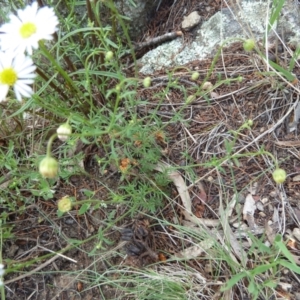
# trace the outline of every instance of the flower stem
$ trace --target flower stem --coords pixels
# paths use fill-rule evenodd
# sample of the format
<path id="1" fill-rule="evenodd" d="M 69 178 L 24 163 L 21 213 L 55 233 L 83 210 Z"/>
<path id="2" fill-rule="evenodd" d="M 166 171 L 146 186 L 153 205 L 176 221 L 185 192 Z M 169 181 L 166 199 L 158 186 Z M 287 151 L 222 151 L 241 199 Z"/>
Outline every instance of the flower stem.
<path id="1" fill-rule="evenodd" d="M 49 157 L 53 156 L 51 154 L 51 150 L 52 144 L 55 139 L 56 137 L 57 139 L 57 133 L 56 133 L 52 135 L 48 141 L 47 148 L 46 156 Z"/>
<path id="2" fill-rule="evenodd" d="M 54 58 L 52 55 L 45 46 L 43 42 L 41 40 L 39 43 L 40 48 L 42 51 L 44 55 L 58 71 L 62 76 L 68 84 L 77 94 L 82 96 L 84 99 L 84 96 L 82 92 L 80 90 L 74 83 L 67 73 L 63 69 L 60 65 Z"/>

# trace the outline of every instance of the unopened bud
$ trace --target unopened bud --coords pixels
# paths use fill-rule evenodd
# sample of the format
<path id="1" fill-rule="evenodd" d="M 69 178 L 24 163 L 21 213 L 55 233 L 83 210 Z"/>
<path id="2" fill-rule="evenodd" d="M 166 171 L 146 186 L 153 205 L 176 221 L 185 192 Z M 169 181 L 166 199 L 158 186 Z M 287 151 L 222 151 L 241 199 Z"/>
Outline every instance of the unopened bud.
<path id="1" fill-rule="evenodd" d="M 193 72 L 191 76 L 191 79 L 195 81 L 196 80 L 198 79 L 200 75 L 199 72 Z"/>
<path id="2" fill-rule="evenodd" d="M 54 178 L 57 176 L 58 172 L 58 163 L 56 159 L 50 156 L 50 157 L 46 156 L 40 163 L 39 166 L 39 171 L 41 175 L 45 178 Z"/>
<path id="3" fill-rule="evenodd" d="M 143 84 L 146 89 L 147 88 L 151 86 L 151 77 L 146 77 L 145 79 L 144 77 Z"/>
<path id="4" fill-rule="evenodd" d="M 64 197 L 59 200 L 58 201 L 58 210 L 64 213 L 70 211 L 72 207 L 72 202 L 70 198 L 68 197 L 70 196 L 66 196 Z"/>
<path id="5" fill-rule="evenodd" d="M 248 126 L 251 126 L 249 127 L 253 126 L 253 120 L 251 119 L 250 118 L 247 122 Z"/>
<path id="6" fill-rule="evenodd" d="M 252 51 L 254 49 L 255 45 L 255 41 L 252 39 L 248 39 L 244 41 L 243 46 L 244 50 L 248 52 Z"/>
<path id="7" fill-rule="evenodd" d="M 109 52 L 106 52 L 105 56 L 105 60 L 108 61 L 112 60 L 112 59 L 114 55 L 112 51 L 107 51 Z"/>
<path id="8" fill-rule="evenodd" d="M 273 173 L 272 175 L 275 182 L 279 184 L 283 183 L 286 179 L 287 175 L 285 170 L 280 168 L 277 168 Z"/>
<path id="9" fill-rule="evenodd" d="M 58 138 L 62 141 L 66 141 L 71 134 L 72 132 L 72 128 L 69 123 L 65 123 L 61 125 L 57 128 L 57 132 Z"/>

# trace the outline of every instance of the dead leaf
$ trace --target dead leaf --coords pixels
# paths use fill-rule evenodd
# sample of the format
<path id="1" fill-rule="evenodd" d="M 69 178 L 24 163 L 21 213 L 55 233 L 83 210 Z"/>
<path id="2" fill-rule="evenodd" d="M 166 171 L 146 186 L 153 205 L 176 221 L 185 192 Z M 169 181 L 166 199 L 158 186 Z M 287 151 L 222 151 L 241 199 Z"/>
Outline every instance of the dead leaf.
<path id="1" fill-rule="evenodd" d="M 273 245 L 276 234 L 273 230 L 273 228 L 267 223 L 269 222 L 266 222 L 265 227 L 265 232 L 268 239 L 271 244 Z"/>
<path id="2" fill-rule="evenodd" d="M 244 267 L 245 266 L 247 265 L 247 255 L 245 251 L 243 249 L 241 244 L 237 239 L 233 233 L 233 232 L 228 222 L 228 217 L 226 213 L 231 210 L 229 209 L 225 211 L 223 207 L 222 201 L 220 201 L 219 212 L 222 226 L 224 231 L 224 235 L 225 235 L 227 241 L 230 242 L 230 245 L 236 255 Z M 234 202 L 235 198 L 234 196 L 234 199 L 230 202 Z"/>
<path id="3" fill-rule="evenodd" d="M 243 219 L 246 220 L 250 229 L 255 231 L 256 227 L 257 227 L 255 223 L 254 217 L 254 213 L 256 209 L 256 202 L 251 194 L 248 194 L 245 201 L 243 211 Z"/>
<path id="4" fill-rule="evenodd" d="M 175 256 L 182 258 L 190 259 L 195 258 L 201 255 L 211 248 L 214 244 L 215 243 L 213 239 L 211 238 L 204 240 L 197 244 L 193 246 L 187 248 L 175 254 Z"/>
<path id="5" fill-rule="evenodd" d="M 195 204 L 195 208 L 194 213 L 197 218 L 202 218 L 205 211 L 205 205 L 201 204 L 197 204 L 196 206 Z"/>
<path id="6" fill-rule="evenodd" d="M 188 192 L 187 187 L 181 175 L 178 171 L 172 170 L 168 170 L 168 176 L 173 182 L 176 187 L 179 194 L 181 198 L 183 205 L 188 213 L 192 214 L 192 208 L 190 196 Z M 164 172 L 168 166 L 169 165 L 163 165 L 162 163 L 158 163 L 155 168 L 157 171 Z"/>

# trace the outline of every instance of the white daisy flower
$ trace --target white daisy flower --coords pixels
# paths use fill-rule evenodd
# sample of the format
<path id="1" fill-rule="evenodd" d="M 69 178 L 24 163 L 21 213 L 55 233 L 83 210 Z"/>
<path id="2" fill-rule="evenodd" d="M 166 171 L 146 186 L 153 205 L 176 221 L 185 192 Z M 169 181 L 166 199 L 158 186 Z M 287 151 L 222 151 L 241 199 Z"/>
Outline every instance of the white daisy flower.
<path id="1" fill-rule="evenodd" d="M 3 51 L 9 50 L 15 53 L 26 52 L 30 55 L 32 54 L 32 49 L 38 49 L 38 40 L 52 40 L 52 35 L 57 29 L 58 19 L 54 12 L 53 8 L 45 7 L 38 9 L 38 5 L 36 1 L 27 6 L 24 10 L 19 9 L 16 16 L 12 14 L 9 17 L 11 21 L 0 27 L 0 42 Z"/>
<path id="2" fill-rule="evenodd" d="M 33 90 L 30 86 L 34 81 L 36 74 L 33 73 L 36 68 L 31 58 L 27 57 L 23 54 L 19 54 L 14 56 L 10 53 L 4 52 L 0 52 L 0 102 L 5 100 L 7 94 L 10 86 L 13 86 L 16 96 L 17 100 L 22 101 L 22 96 L 29 97 L 33 94 Z"/>

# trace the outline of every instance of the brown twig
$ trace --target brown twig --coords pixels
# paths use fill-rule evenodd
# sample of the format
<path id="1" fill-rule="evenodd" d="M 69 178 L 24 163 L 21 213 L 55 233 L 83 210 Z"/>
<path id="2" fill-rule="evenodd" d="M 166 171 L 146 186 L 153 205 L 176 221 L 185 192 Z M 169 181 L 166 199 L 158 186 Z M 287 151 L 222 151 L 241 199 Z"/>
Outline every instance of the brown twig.
<path id="1" fill-rule="evenodd" d="M 155 45 L 164 43 L 164 42 L 172 40 L 183 35 L 182 31 L 177 31 L 173 32 L 167 33 L 157 37 L 155 37 L 148 41 L 140 43 L 139 43 L 133 47 L 135 51 L 140 50 L 143 48 L 153 46 Z"/>

